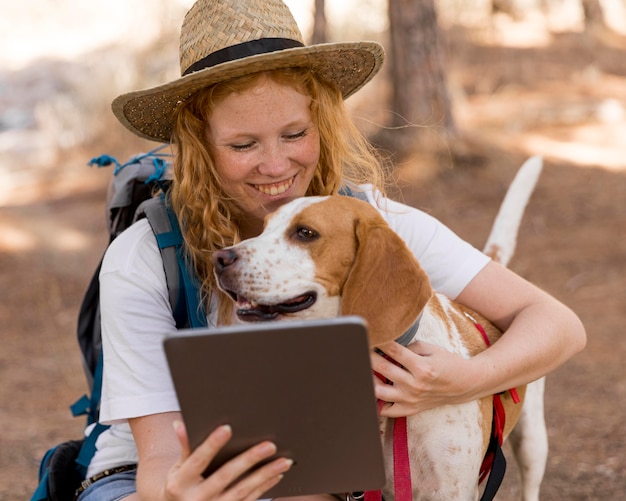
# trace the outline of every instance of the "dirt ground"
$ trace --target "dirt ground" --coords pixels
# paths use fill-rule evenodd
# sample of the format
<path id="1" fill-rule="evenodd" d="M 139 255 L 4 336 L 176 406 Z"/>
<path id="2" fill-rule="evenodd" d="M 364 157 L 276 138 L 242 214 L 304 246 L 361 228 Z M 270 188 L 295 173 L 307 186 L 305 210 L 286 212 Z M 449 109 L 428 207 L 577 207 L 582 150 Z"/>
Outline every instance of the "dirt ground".
<path id="1" fill-rule="evenodd" d="M 585 323 L 589 338 L 587 349 L 547 378 L 546 411 L 551 451 L 541 497 L 545 500 L 611 500 L 626 499 L 626 377 L 622 366 L 626 353 L 623 324 L 626 320 L 626 77 L 626 40 L 617 36 L 589 39 L 579 34 L 560 34 L 547 46 L 522 48 L 480 43 L 465 32 L 449 32 L 449 66 L 458 121 L 471 154 L 459 157 L 441 148 L 424 152 L 398 168 L 403 200 L 437 216 L 470 242 L 482 247 L 505 190 L 519 165 L 530 155 L 544 155 L 545 168 L 521 228 L 518 250 L 510 267 L 572 307 Z M 102 143 L 63 154 L 54 170 L 33 170 L 20 189 L 26 204 L 17 203 L 15 197 L 0 208 L 0 466 L 0 501 L 28 499 L 36 482 L 38 461 L 49 446 L 81 434 L 83 421 L 72 418 L 67 407 L 86 390 L 74 334 L 78 304 L 106 241 L 103 213 L 104 192 L 111 171 L 89 169 L 83 165 L 89 158 L 103 152 Z M 497 500 L 515 500 L 518 487 L 513 459 L 509 457 L 509 472 Z M 123 156 L 146 144 L 128 141 L 116 151 L 104 150 Z"/>

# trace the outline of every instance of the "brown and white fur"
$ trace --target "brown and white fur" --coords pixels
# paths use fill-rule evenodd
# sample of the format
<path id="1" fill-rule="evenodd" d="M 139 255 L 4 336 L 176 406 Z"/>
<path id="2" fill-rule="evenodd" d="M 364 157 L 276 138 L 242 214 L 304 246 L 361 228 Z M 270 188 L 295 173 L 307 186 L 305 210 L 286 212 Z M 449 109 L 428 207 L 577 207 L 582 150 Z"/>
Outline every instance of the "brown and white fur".
<path id="1" fill-rule="evenodd" d="M 412 253 L 371 204 L 351 197 L 329 197 L 305 197 L 287 204 L 268 217 L 262 234 L 216 253 L 214 257 L 215 271 L 220 287 L 235 300 L 239 321 L 264 321 L 325 318 L 340 315 L 360 315 L 367 320 L 370 345 L 374 347 L 398 338 L 422 315 L 418 329 L 413 338 L 437 345 L 468 359 L 487 348 L 473 322 L 464 313 L 469 313 L 484 326 L 492 343 L 502 334 L 484 318 L 431 289 L 429 280 Z M 479 469 L 489 441 L 492 418 L 492 396 L 463 404 L 445 406 L 407 417 L 413 500 L 464 501 L 478 499 L 482 487 L 478 485 Z M 506 412 L 505 436 L 510 436 L 521 475 L 524 501 L 537 500 L 547 455 L 547 442 L 543 412 L 543 379 L 517 391 L 526 403 L 514 405 L 508 391 L 502 397 Z M 505 198 L 485 250 L 493 259 L 506 264 L 513 253 L 518 229 L 526 204 L 541 170 L 541 160 L 533 157 L 520 169 Z M 381 418 L 381 427 L 388 479 L 382 494 L 386 501 L 393 501 L 393 459 L 391 449 L 391 419 Z"/>

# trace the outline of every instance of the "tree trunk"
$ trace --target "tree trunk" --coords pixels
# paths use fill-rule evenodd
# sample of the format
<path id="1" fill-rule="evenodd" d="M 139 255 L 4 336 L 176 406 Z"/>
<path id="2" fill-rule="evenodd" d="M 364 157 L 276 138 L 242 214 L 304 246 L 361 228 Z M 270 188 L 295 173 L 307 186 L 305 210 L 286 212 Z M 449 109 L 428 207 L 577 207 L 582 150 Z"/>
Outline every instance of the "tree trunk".
<path id="1" fill-rule="evenodd" d="M 585 31 L 592 32 L 600 32 L 605 31 L 607 27 L 605 22 L 602 8 L 600 4 L 599 0 L 582 0 L 582 5 L 584 16 L 584 21 Z"/>
<path id="2" fill-rule="evenodd" d="M 449 138 L 454 138 L 457 134 L 444 72 L 444 57 L 440 45 L 440 36 L 435 5 L 435 0 L 389 0 L 388 7 L 390 30 L 390 60 L 393 89 L 392 105 L 394 113 L 391 127 L 402 127 L 393 131 L 395 149 L 402 153 L 407 153 L 424 135 L 424 126 L 435 126 L 439 131 L 443 128 Z M 417 125 L 417 127 L 403 127 L 407 125 Z M 396 143 L 397 135 L 400 141 Z"/>
<path id="3" fill-rule="evenodd" d="M 325 0 L 315 0 L 314 9 L 314 15 L 313 30 L 311 39 L 311 43 L 314 44 L 327 43 L 327 22 L 325 14 Z"/>

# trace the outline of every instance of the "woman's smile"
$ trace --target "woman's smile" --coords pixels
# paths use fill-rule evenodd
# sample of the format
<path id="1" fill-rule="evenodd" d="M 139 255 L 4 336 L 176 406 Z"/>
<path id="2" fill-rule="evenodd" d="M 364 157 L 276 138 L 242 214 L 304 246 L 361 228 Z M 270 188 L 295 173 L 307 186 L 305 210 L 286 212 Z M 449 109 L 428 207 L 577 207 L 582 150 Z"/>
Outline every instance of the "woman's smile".
<path id="1" fill-rule="evenodd" d="M 273 196 L 281 195 L 287 191 L 294 183 L 295 176 L 290 178 L 283 181 L 279 182 L 264 184 L 253 184 L 254 188 L 260 192 L 266 195 Z"/>

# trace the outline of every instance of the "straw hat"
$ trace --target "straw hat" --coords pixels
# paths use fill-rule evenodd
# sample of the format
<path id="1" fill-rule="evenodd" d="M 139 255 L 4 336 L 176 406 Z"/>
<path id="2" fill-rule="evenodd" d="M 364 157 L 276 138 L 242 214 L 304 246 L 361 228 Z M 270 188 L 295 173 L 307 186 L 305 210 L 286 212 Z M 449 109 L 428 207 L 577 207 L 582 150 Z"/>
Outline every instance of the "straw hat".
<path id="1" fill-rule="evenodd" d="M 333 43 L 304 46 L 302 35 L 288 7 L 280 0 L 198 0 L 186 14 L 181 30 L 180 41 L 180 56 L 181 78 L 153 88 L 124 94 L 115 99 L 112 104 L 113 112 L 123 125 L 138 136 L 161 142 L 169 142 L 172 134 L 172 116 L 176 106 L 197 91 L 220 81 L 261 71 L 289 67 L 309 67 L 322 79 L 335 83 L 345 99 L 366 84 L 379 70 L 384 58 L 383 46 L 375 42 L 357 42 Z"/>

